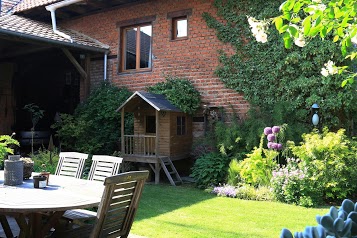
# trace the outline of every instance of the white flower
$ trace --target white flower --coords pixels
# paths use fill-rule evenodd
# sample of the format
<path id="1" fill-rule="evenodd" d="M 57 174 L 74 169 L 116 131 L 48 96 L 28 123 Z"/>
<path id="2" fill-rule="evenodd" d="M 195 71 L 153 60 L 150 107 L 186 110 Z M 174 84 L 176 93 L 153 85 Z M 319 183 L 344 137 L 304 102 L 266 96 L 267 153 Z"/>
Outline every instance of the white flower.
<path id="1" fill-rule="evenodd" d="M 306 44 L 306 42 L 304 36 L 301 34 L 300 33 L 298 38 L 295 38 L 294 42 L 295 44 L 296 45 L 300 47 L 304 47 Z"/>
<path id="2" fill-rule="evenodd" d="M 258 34 L 255 36 L 257 41 L 259 42 L 266 43 L 267 41 L 267 34 L 263 32 L 259 33 L 261 34 Z"/>
<path id="3" fill-rule="evenodd" d="M 325 66 L 326 67 L 321 69 L 321 74 L 326 77 L 329 75 L 333 75 L 338 73 L 338 68 L 335 66 L 333 61 L 329 60 L 328 62 L 324 64 Z"/>
<path id="4" fill-rule="evenodd" d="M 351 37 L 351 41 L 353 44 L 357 44 L 357 33 L 352 39 Z"/>
<path id="5" fill-rule="evenodd" d="M 269 23 L 262 21 L 256 20 L 255 18 L 247 16 L 249 25 L 250 25 L 253 36 L 255 37 L 258 42 L 262 42 L 263 43 L 267 42 L 267 35 L 265 31 L 266 31 L 267 25 Z"/>
<path id="6" fill-rule="evenodd" d="M 325 77 L 327 77 L 329 74 L 328 70 L 326 68 L 322 68 L 321 70 L 321 74 Z"/>
<path id="7" fill-rule="evenodd" d="M 315 5 L 311 5 L 307 7 L 314 9 L 310 11 L 309 14 L 311 15 L 316 14 L 314 13 L 318 10 L 323 11 L 326 9 L 326 5 L 324 4 L 319 4 Z"/>

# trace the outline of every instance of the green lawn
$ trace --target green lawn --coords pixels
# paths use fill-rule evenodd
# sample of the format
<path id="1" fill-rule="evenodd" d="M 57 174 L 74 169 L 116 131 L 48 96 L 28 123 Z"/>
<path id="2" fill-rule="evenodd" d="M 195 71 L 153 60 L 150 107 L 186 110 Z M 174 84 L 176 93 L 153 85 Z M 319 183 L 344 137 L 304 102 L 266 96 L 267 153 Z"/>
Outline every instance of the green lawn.
<path id="1" fill-rule="evenodd" d="M 202 238 L 206 237 L 215 238 L 223 238 L 228 237 L 241 238 L 275 238 L 279 237 L 281 229 L 285 227 L 289 229 L 293 232 L 298 231 L 303 231 L 306 225 L 316 226 L 315 216 L 318 214 L 323 215 L 327 213 L 330 208 L 314 209 L 309 209 L 292 205 L 273 202 L 251 201 L 230 198 L 218 197 L 187 185 L 174 187 L 169 185 L 155 185 L 147 184 L 145 186 L 139 209 L 132 228 L 131 233 L 144 236 L 151 238 Z"/>

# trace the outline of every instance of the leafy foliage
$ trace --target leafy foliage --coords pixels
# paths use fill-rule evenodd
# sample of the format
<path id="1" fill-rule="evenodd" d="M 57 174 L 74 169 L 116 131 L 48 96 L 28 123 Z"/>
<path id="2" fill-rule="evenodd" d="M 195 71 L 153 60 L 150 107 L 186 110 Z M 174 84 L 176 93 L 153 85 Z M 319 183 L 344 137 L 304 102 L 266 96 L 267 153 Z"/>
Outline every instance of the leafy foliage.
<path id="1" fill-rule="evenodd" d="M 232 44 L 236 50 L 235 54 L 230 56 L 222 52 L 220 58 L 221 65 L 217 68 L 216 73 L 226 86 L 244 94 L 245 98 L 262 113 L 268 114 L 262 118 L 266 124 L 278 124 L 287 123 L 289 127 L 302 128 L 303 132 L 310 124 L 309 109 L 312 104 L 317 102 L 323 110 L 320 111 L 323 119 L 324 126 L 334 129 L 342 127 L 351 128 L 351 122 L 357 115 L 356 91 L 351 90 L 351 84 L 343 88 L 340 87 L 341 75 L 334 75 L 323 78 L 319 71 L 328 60 L 332 60 L 338 64 L 342 64 L 344 60 L 337 45 L 330 41 L 315 38 L 306 46 L 302 48 L 295 47 L 290 49 L 286 49 L 279 33 L 270 29 L 268 42 L 264 44 L 257 43 L 250 32 L 246 16 L 253 15 L 260 19 L 270 18 L 279 14 L 278 9 L 281 2 L 279 1 L 216 0 L 215 5 L 218 10 L 218 15 L 226 20 L 225 24 L 206 13 L 204 17 L 209 27 L 216 29 L 218 38 L 224 42 Z M 281 116 L 282 121 L 275 121 L 267 123 L 270 117 L 279 111 L 276 105 L 284 105 L 284 110 Z M 332 36 L 327 35 L 326 39 Z"/>
<path id="2" fill-rule="evenodd" d="M 121 115 L 116 110 L 131 94 L 126 88 L 119 88 L 113 85 L 104 82 L 102 85 L 93 91 L 85 102 L 77 107 L 73 115 L 63 114 L 61 116 L 61 122 L 55 124 L 54 127 L 58 129 L 57 133 L 61 143 L 62 149 L 80 151 L 84 153 L 97 154 L 112 154 L 116 149 L 120 137 Z M 132 115 L 125 115 L 125 132 L 127 133 L 132 132 Z"/>
<path id="3" fill-rule="evenodd" d="M 34 171 L 36 172 L 40 172 L 44 170 L 51 173 L 51 174 L 55 174 L 56 169 L 59 158 L 59 154 L 57 149 L 56 148 L 52 151 L 48 150 L 44 148 L 40 148 L 35 154 L 33 154 L 31 158 L 34 162 Z"/>
<path id="4" fill-rule="evenodd" d="M 165 95 L 167 100 L 168 100 L 174 105 L 184 112 L 190 114 L 194 114 L 199 107 L 201 101 L 199 92 L 197 91 L 189 80 L 176 77 L 172 76 L 166 76 L 166 82 L 160 82 L 155 85 L 148 87 L 148 91 L 152 93 L 161 94 Z"/>
<path id="5" fill-rule="evenodd" d="M 19 146 L 19 142 L 11 136 L 7 135 L 0 135 L 0 161 L 2 161 L 7 154 L 13 154 L 14 150 L 13 150 L 12 146 Z"/>
<path id="6" fill-rule="evenodd" d="M 217 185 L 224 182 L 226 178 L 228 165 L 231 159 L 228 157 L 218 153 L 212 152 L 213 153 L 206 154 L 197 159 L 192 167 L 192 171 L 191 176 L 196 180 L 196 185 L 200 188 L 205 188 L 211 185 Z"/>
<path id="7" fill-rule="evenodd" d="M 303 135 L 303 141 L 300 146 L 291 145 L 291 149 L 294 155 L 302 161 L 298 166 L 302 169 L 307 171 L 305 175 L 309 178 L 309 187 L 311 188 L 310 195 L 321 191 L 322 198 L 325 200 L 341 200 L 357 193 L 357 185 L 355 182 L 357 172 L 354 165 L 357 163 L 356 153 L 357 155 L 357 142 L 352 139 L 348 139 L 345 134 L 345 130 L 341 129 L 336 132 L 330 132 L 326 127 L 321 134 L 316 131 Z"/>

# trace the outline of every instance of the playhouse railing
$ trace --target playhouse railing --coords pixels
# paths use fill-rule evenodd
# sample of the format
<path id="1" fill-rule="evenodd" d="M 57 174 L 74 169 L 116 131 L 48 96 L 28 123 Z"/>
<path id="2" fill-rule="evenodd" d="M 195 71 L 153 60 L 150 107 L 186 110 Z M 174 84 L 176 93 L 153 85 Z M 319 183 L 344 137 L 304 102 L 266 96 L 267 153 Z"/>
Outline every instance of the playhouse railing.
<path id="1" fill-rule="evenodd" d="M 146 135 L 124 135 L 124 154 L 130 155 L 144 155 L 151 156 L 156 154 L 155 151 L 156 146 L 155 142 L 156 140 L 156 136 Z"/>

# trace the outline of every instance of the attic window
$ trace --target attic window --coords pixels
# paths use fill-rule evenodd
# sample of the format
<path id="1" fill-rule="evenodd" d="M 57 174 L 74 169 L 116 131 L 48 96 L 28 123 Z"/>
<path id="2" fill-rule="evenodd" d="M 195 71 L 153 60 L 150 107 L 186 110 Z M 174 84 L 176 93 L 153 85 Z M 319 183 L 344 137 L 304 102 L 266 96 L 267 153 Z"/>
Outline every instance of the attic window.
<path id="1" fill-rule="evenodd" d="M 192 13 L 192 9 L 184 9 L 186 10 L 182 10 L 168 13 L 167 18 L 171 20 L 171 37 L 170 35 L 171 40 L 175 40 L 188 39 L 188 27 L 189 17 Z"/>

